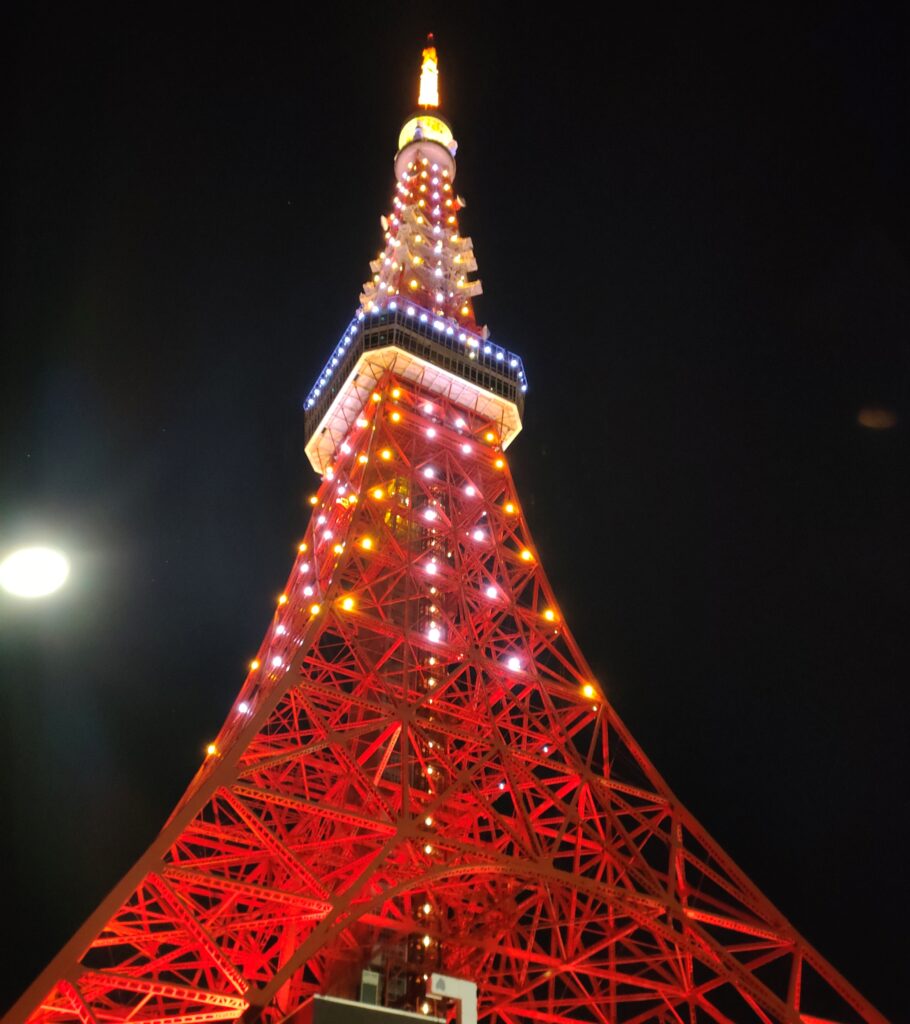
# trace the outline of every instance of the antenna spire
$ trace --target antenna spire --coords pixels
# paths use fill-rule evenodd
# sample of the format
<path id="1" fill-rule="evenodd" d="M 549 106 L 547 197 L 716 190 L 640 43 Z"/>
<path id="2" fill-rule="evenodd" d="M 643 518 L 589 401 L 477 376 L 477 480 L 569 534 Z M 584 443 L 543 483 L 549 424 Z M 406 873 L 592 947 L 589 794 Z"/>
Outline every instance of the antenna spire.
<path id="1" fill-rule="evenodd" d="M 438 61 L 433 34 L 429 33 L 427 37 L 427 44 L 423 50 L 419 90 L 418 106 L 425 108 L 439 108 L 438 79 Z"/>

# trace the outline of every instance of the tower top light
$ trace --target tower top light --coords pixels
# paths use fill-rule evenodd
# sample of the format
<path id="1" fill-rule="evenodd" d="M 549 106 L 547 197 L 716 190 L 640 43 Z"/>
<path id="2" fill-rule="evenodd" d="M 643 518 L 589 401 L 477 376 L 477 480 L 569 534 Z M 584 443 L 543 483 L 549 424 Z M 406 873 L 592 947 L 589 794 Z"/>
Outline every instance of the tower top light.
<path id="1" fill-rule="evenodd" d="M 431 32 L 428 36 L 428 45 L 423 49 L 419 91 L 418 106 L 426 108 L 439 108 L 438 78 L 438 62 L 436 49 L 433 44 L 433 36 Z"/>

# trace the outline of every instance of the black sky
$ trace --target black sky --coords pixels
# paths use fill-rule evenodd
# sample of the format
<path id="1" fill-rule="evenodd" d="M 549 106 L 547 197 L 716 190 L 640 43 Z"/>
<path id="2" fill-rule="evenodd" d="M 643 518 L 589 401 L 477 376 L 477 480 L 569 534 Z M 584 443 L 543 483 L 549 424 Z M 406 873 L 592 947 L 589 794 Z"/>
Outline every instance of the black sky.
<path id="1" fill-rule="evenodd" d="M 74 554 L 74 579 L 57 599 L 28 606 L 0 598 L 0 662 L 5 950 L 3 1004 L 20 992 L 150 841 L 189 780 L 234 698 L 290 567 L 315 480 L 303 457 L 302 399 L 353 310 L 391 193 L 396 132 L 412 104 L 422 33 L 436 31 L 445 103 L 460 142 L 458 181 L 486 292 L 477 309 L 497 340 L 523 355 L 530 380 L 525 431 L 510 453 L 528 518 L 565 614 L 615 706 L 678 795 L 802 932 L 890 1018 L 906 1017 L 898 970 L 906 952 L 908 598 L 910 493 L 910 203 L 908 199 L 908 32 L 906 20 L 877 5 L 836 3 L 794 11 L 599 8 L 595 17 L 563 4 L 533 19 L 517 5 L 348 7 L 336 15 L 299 5 L 158 8 L 19 5 L 7 24 L 0 404 L 0 551 L 23 539 L 51 539 Z M 897 413 L 896 429 L 870 432 L 856 423 L 858 409 L 873 403 Z"/>

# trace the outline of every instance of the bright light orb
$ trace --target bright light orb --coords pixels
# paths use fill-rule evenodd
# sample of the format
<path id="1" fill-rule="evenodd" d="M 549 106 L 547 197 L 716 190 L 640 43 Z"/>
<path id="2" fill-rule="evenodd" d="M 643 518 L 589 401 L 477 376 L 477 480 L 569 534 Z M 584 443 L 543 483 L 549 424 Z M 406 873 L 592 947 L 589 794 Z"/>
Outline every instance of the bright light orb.
<path id="1" fill-rule="evenodd" d="M 63 553 L 52 548 L 36 546 L 17 550 L 8 555 L 0 564 L 0 587 L 15 596 L 28 599 L 45 597 L 59 590 L 67 580 L 70 570 L 69 561 Z"/>

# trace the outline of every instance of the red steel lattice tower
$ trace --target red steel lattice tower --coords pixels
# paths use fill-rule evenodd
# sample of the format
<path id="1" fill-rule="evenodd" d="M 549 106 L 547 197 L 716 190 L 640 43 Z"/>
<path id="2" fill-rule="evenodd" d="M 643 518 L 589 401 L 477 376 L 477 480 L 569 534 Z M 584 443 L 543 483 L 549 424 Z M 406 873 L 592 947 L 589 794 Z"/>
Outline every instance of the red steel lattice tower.
<path id="1" fill-rule="evenodd" d="M 314 993 L 355 996 L 364 969 L 379 973 L 385 1005 L 446 1011 L 426 996 L 426 975 L 435 970 L 477 981 L 481 1018 L 511 1024 L 572 1021 L 635 1024 L 880 1022 L 883 1017 L 805 941 L 680 804 L 607 702 L 565 623 L 539 560 L 504 453 L 521 428 L 526 383 L 521 362 L 476 325 L 471 299 L 480 291 L 471 242 L 459 234 L 453 132 L 437 111 L 435 49 L 424 52 L 419 111 L 404 124 L 395 161 L 397 184 L 383 243 L 357 312 L 306 402 L 309 460 L 322 478 L 308 528 L 272 622 L 227 720 L 187 792 L 154 843 L 14 1008 L 9 1019 L 44 1024 L 185 1024 L 221 1020 L 302 1020 Z"/>

